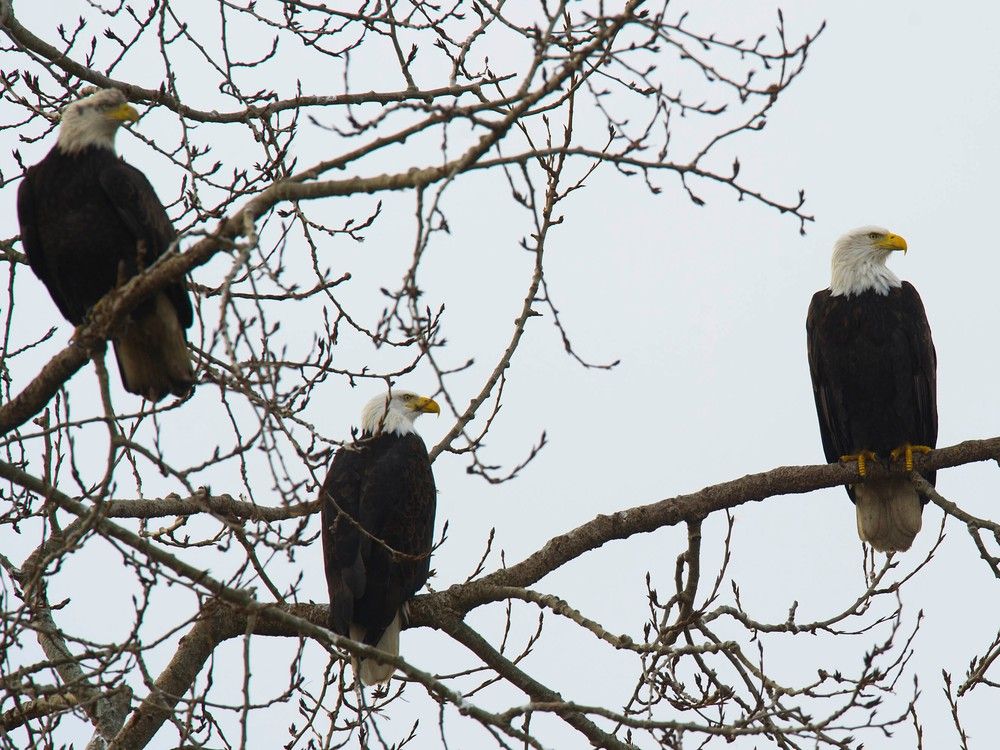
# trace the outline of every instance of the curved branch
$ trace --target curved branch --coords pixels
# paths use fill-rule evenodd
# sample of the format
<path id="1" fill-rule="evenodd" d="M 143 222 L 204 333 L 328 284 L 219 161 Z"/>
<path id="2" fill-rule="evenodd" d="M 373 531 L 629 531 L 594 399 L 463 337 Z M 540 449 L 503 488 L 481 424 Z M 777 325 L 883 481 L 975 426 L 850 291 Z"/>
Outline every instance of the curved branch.
<path id="1" fill-rule="evenodd" d="M 852 465 L 831 464 L 825 465 L 780 467 L 708 487 L 696 492 L 664 499 L 650 504 L 625 509 L 609 515 L 601 515 L 568 532 L 555 537 L 521 562 L 466 584 L 458 585 L 433 596 L 448 596 L 450 608 L 463 613 L 496 599 L 497 592 L 508 586 L 527 587 L 568 562 L 611 541 L 626 539 L 634 535 L 704 518 L 711 513 L 780 495 L 808 493 L 814 490 L 858 482 L 856 470 Z M 914 463 L 917 471 L 938 470 L 984 460 L 1000 460 L 1000 437 L 983 440 L 973 440 L 933 451 Z M 880 466 L 872 466 L 869 476 L 877 478 L 894 473 Z M 413 615 L 420 611 L 419 602 L 426 597 L 419 597 L 414 603 Z"/>
<path id="2" fill-rule="evenodd" d="M 201 613 L 192 629 L 182 639 L 171 661 L 152 687 L 150 693 L 133 714 L 128 723 L 114 739 L 108 750 L 122 750 L 145 747 L 171 715 L 179 700 L 193 685 L 197 676 L 217 646 L 227 640 L 249 633 L 261 636 L 308 636 L 320 643 L 344 647 L 353 654 L 385 658 L 385 654 L 369 647 L 337 636 L 325 629 L 329 615 L 327 606 L 311 604 L 281 605 L 258 610 L 253 614 L 226 606 L 218 602 L 210 602 Z M 410 678 L 424 685 L 431 694 L 456 706 L 486 725 L 494 726 L 510 736 L 534 747 L 541 747 L 527 733 L 514 727 L 510 721 L 464 701 L 459 693 L 452 691 L 431 675 L 415 668 L 397 657 L 389 660 Z"/>
<path id="3" fill-rule="evenodd" d="M 483 86 L 495 85 L 513 76 L 485 77 L 476 83 L 458 84 L 427 90 L 408 89 L 400 91 L 369 92 L 328 96 L 314 95 L 300 95 L 261 106 L 249 106 L 242 110 L 227 112 L 197 109 L 184 104 L 163 89 L 149 89 L 107 76 L 71 58 L 21 25 L 10 9 L 9 2 L 0 7 L 0 27 L 15 44 L 48 60 L 70 75 L 99 87 L 121 89 L 131 101 L 142 101 L 164 106 L 182 116 L 199 122 L 222 123 L 246 122 L 250 120 L 262 120 L 281 112 L 289 111 L 294 112 L 306 107 L 359 105 L 368 103 L 385 104 L 408 101 L 428 102 L 440 98 L 456 98 L 469 93 L 481 96 Z"/>
<path id="4" fill-rule="evenodd" d="M 568 706 L 559 694 L 528 675 L 494 649 L 492 645 L 459 618 L 452 615 L 443 618 L 438 627 L 457 641 L 464 645 L 492 669 L 526 694 L 534 702 L 554 704 L 567 707 L 553 709 L 560 717 L 586 737 L 594 747 L 610 750 L 629 750 L 629 745 L 601 729 L 582 713 Z"/>
<path id="5" fill-rule="evenodd" d="M 318 500 L 309 501 L 283 507 L 263 506 L 237 500 L 228 494 L 216 495 L 198 493 L 184 498 L 175 495 L 159 498 L 137 499 L 118 499 L 106 501 L 103 514 L 109 518 L 125 518 L 148 519 L 172 516 L 188 516 L 207 513 L 224 518 L 260 522 L 272 522 L 304 517 L 318 511 L 320 506 Z"/>

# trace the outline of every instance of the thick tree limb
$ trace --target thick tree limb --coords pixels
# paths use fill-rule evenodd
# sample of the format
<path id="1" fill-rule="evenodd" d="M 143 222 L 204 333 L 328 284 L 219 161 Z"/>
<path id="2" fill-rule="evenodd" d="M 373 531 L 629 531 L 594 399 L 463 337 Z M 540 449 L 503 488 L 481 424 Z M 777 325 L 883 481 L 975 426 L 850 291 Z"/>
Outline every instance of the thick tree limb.
<path id="1" fill-rule="evenodd" d="M 148 695 L 132 713 L 126 725 L 111 744 L 110 748 L 144 748 L 154 735 L 172 714 L 179 700 L 192 686 L 198 674 L 216 647 L 226 640 L 236 637 L 245 632 L 246 615 L 228 607 L 210 604 L 200 615 L 191 630 L 182 638 L 172 659 L 151 687 Z"/>
<path id="2" fill-rule="evenodd" d="M 44 365 L 42 369 L 22 391 L 0 408 L 0 435 L 4 435 L 28 421 L 42 409 L 55 395 L 62 386 L 89 360 L 89 356 L 84 348 L 72 343 Z"/>
<path id="3" fill-rule="evenodd" d="M 169 496 L 161 498 L 108 500 L 105 504 L 104 516 L 110 518 L 138 518 L 148 519 L 172 516 L 189 516 L 206 512 L 219 517 L 258 522 L 273 522 L 307 516 L 319 510 L 319 502 L 314 500 L 284 507 L 269 507 L 238 500 L 227 494 L 217 495 L 197 493 L 189 497 Z"/>
<path id="4" fill-rule="evenodd" d="M 857 480 L 856 470 L 852 465 L 831 464 L 827 465 L 781 467 L 708 487 L 697 492 L 673 497 L 597 517 L 573 530 L 553 538 L 544 547 L 521 562 L 461 586 L 455 586 L 442 593 L 450 597 L 449 608 L 462 613 L 496 599 L 498 587 L 516 586 L 527 587 L 568 562 L 613 540 L 623 540 L 640 533 L 649 533 L 663 527 L 701 519 L 714 512 L 781 495 L 806 493 L 818 489 L 853 483 Z M 984 440 L 973 440 L 937 450 L 915 461 L 915 470 L 938 470 L 979 461 L 1000 459 L 1000 437 Z M 874 465 L 869 476 L 884 476 L 888 470 Z M 420 607 L 414 606 L 414 616 Z"/>

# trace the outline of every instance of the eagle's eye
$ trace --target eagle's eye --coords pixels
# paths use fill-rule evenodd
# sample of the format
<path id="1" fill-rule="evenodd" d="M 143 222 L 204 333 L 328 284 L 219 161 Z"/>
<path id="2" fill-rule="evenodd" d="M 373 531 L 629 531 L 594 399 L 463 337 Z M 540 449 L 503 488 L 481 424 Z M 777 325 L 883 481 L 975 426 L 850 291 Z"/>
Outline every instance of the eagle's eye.
<path id="1" fill-rule="evenodd" d="M 872 231 L 874 232 L 869 232 L 868 235 L 869 239 L 875 240 L 879 238 L 880 234 L 877 232 Z"/>

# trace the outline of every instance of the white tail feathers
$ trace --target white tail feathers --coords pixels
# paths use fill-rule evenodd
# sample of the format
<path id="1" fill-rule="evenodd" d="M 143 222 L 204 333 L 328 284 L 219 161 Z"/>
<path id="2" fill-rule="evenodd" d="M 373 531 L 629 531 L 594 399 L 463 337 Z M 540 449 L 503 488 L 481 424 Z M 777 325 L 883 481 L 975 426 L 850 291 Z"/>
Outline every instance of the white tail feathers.
<path id="1" fill-rule="evenodd" d="M 395 670 L 394 665 L 382 663 L 369 659 L 362 659 L 359 666 L 357 659 L 353 661 L 355 673 L 360 679 L 361 683 L 368 686 L 384 683 L 391 678 Z M 398 612 L 391 623 L 387 626 L 375 648 L 395 656 L 399 656 L 400 616 Z M 365 635 L 365 629 L 353 623 L 349 627 L 349 636 L 352 640 L 363 642 Z"/>
<path id="2" fill-rule="evenodd" d="M 126 319 L 124 330 L 113 340 L 124 387 L 129 391 L 152 401 L 158 401 L 169 393 L 180 396 L 186 394 L 195 382 L 194 373 L 183 330 L 173 305 L 164 293 L 157 293 L 152 310 Z"/>
<path id="3" fill-rule="evenodd" d="M 908 550 L 921 527 L 922 504 L 918 494 L 910 481 L 904 477 L 894 477 L 886 479 L 870 480 L 854 486 L 858 531 L 860 539 L 869 543 L 874 549 L 884 552 Z"/>

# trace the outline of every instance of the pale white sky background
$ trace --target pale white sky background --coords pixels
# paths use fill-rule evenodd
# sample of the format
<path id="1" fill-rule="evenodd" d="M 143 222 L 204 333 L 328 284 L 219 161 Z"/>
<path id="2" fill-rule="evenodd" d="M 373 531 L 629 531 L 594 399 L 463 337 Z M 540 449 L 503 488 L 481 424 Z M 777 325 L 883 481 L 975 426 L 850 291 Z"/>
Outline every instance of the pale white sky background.
<path id="1" fill-rule="evenodd" d="M 491 526 L 508 562 L 519 561 L 552 537 L 602 513 L 646 503 L 780 465 L 820 463 L 823 459 L 806 362 L 804 322 L 810 296 L 828 285 L 830 248 L 840 233 L 862 224 L 881 224 L 907 238 L 910 252 L 889 262 L 900 276 L 914 283 L 924 300 L 939 355 L 940 445 L 1000 434 L 997 280 L 1000 272 L 993 221 L 1000 170 L 1000 57 L 996 43 L 1000 5 L 974 2 L 789 2 L 784 12 L 792 40 L 828 21 L 803 74 L 772 111 L 764 132 L 739 138 L 720 152 L 720 165 L 739 153 L 744 177 L 773 196 L 788 197 L 803 187 L 816 221 L 801 238 L 796 221 L 709 185 L 699 189 L 708 206 L 693 207 L 670 176 L 661 177 L 662 195 L 650 196 L 640 183 L 604 169 L 565 206 L 566 222 L 550 238 L 547 270 L 551 291 L 582 355 L 596 361 L 622 359 L 613 373 L 584 371 L 565 355 L 549 319 L 534 319 L 509 373 L 503 412 L 488 440 L 490 458 L 513 464 L 546 429 L 550 444 L 517 481 L 495 488 L 465 474 L 465 460 L 444 454 L 434 467 L 440 491 L 438 522 L 449 521 L 449 539 L 433 560 L 437 589 L 463 579 L 473 569 Z M 804 496 L 774 498 L 737 509 L 731 577 L 740 584 L 744 605 L 757 619 L 782 621 L 795 600 L 803 622 L 840 612 L 864 589 L 854 511 L 841 487 Z M 528 281 L 527 256 L 515 246 L 525 224 L 499 200 L 508 190 L 493 172 L 448 195 L 445 207 L 453 233 L 437 239 L 422 278 L 428 301 L 447 302 L 449 337 L 457 360 L 474 354 L 487 369 L 506 340 Z M 942 668 L 961 679 L 971 657 L 984 651 L 1000 625 L 996 586 L 963 528 L 953 521 L 937 558 L 904 589 L 905 631 L 926 614 L 901 692 L 908 697 L 914 673 L 920 680 L 919 709 L 928 749 L 958 745 L 941 691 Z M 606 546 L 546 578 L 535 588 L 557 594 L 613 631 L 639 636 L 646 614 L 644 578 L 648 570 L 660 591 L 669 590 L 684 534 L 673 528 Z M 619 707 L 633 684 L 636 664 L 549 617 L 546 633 L 525 669 L 575 701 Z M 855 671 L 873 637 L 832 642 L 801 638 L 767 641 L 774 677 L 802 681 L 821 667 Z M 412 248 L 412 201 L 401 195 L 385 201 L 401 217 L 375 228 L 364 247 L 346 246 L 342 252 L 376 256 L 369 289 L 393 283 Z M 976 515 L 994 517 L 1000 480 L 993 465 L 981 464 L 940 472 L 938 490 Z M 692 2 L 692 23 L 747 36 L 771 29 L 776 19 L 773 2 Z M 470 661 L 441 634 L 424 630 L 403 633 L 403 655 L 418 667 L 443 672 Z M 996 696 L 981 688 L 964 702 L 963 715 L 974 748 L 993 747 Z M 375 388 L 368 383 L 352 392 L 331 380 L 323 393 L 344 437 Z M 288 646 L 259 639 L 255 675 L 266 692 L 269 668 L 285 681 Z M 319 544 L 296 558 L 305 575 L 302 597 L 326 601 Z M 130 604 L 110 586 L 77 611 L 101 629 L 109 613 Z M 277 747 L 290 719 L 277 711 L 271 723 L 255 722 L 253 747 Z M 918 560 L 934 541 L 941 514 L 931 506 L 922 532 L 901 565 Z M 721 551 L 724 518 L 704 524 L 705 569 Z M 912 748 L 915 740 L 904 728 L 895 739 L 868 736 L 868 748 Z M 451 424 L 424 418 L 417 425 L 428 444 L 438 441 Z M 393 726 L 428 708 L 425 700 L 394 704 Z M 499 634 L 495 608 L 470 618 L 493 641 Z M 12 189 L 0 214 L 0 236 L 15 233 Z M 488 738 L 466 727 L 450 737 L 459 748 Z M 523 607 L 515 631 L 522 639 L 534 629 L 536 615 Z M 433 387 L 429 374 L 419 372 L 401 384 L 422 392 Z M 43 31 L 27 2 L 17 6 L 23 24 Z M 136 164 L 138 143 L 123 135 L 119 150 Z M 557 735 L 551 746 L 583 747 L 582 738 Z M 366 294 L 365 270 L 359 267 L 351 294 Z M 48 148 L 48 143 L 21 150 L 31 162 Z M 166 727 L 151 746 L 170 747 L 172 732 Z M 479 369 L 462 396 L 474 394 L 485 370 Z M 238 660 L 239 641 L 221 649 Z M 289 70 L 289 80 L 322 72 Z M 149 175 L 163 196 L 171 188 Z M 487 693 L 485 705 L 506 705 Z"/>

